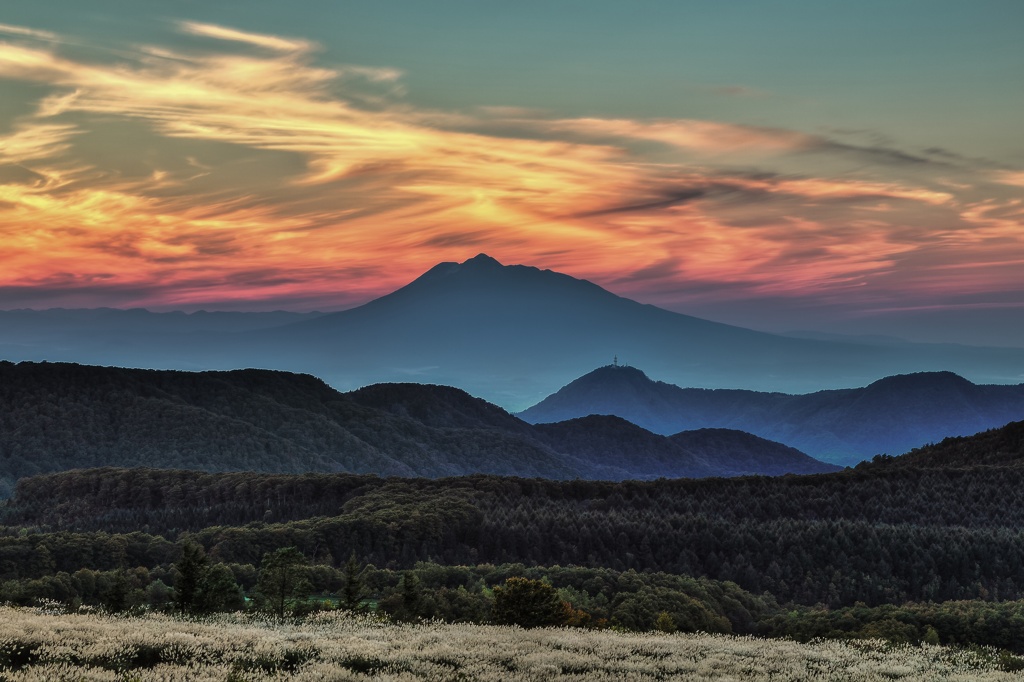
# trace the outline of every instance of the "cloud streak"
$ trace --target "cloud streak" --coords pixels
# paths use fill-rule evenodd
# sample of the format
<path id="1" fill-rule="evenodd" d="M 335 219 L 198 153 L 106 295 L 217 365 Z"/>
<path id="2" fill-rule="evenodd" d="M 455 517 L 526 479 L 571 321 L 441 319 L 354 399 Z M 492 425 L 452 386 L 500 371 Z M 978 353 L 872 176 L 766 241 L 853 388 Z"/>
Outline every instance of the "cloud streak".
<path id="1" fill-rule="evenodd" d="M 0 140 L 0 209 L 0 236 L 6 245 L 0 287 L 30 290 L 55 272 L 146 292 L 134 305 L 201 305 L 206 301 L 299 300 L 322 307 L 368 298 L 400 285 L 438 260 L 457 260 L 483 249 L 502 259 L 570 271 L 643 299 L 652 291 L 683 291 L 687 282 L 702 282 L 700 296 L 742 296 L 885 296 L 887 291 L 933 293 L 938 286 L 979 288 L 990 270 L 970 267 L 971 258 L 1023 257 L 1020 170 L 982 171 L 961 157 L 900 149 L 888 143 L 860 146 L 815 133 L 696 119 L 567 118 L 521 107 L 483 107 L 466 112 L 419 109 L 401 97 L 402 72 L 391 67 L 321 63 L 313 42 L 189 21 L 176 26 L 203 46 L 124 48 L 118 61 L 90 61 L 36 40 L 46 32 L 0 26 L 11 39 L 0 43 L 0 77 L 47 89 L 30 114 L 11 120 Z M 288 277 L 247 277 L 245 273 L 284 272 Z M 942 269 L 955 262 L 969 264 L 952 274 Z M 373 278 L 354 274 L 356 266 L 373 270 Z"/>
<path id="2" fill-rule="evenodd" d="M 59 39 L 56 33 L 24 27 L 0 23 L 0 34 L 4 34 L 22 37 L 33 38 L 48 41 L 55 41 Z"/>
<path id="3" fill-rule="evenodd" d="M 182 32 L 193 35 L 227 41 L 239 42 L 279 52 L 307 52 L 314 46 L 310 41 L 285 38 L 277 36 L 264 34 L 247 32 L 218 25 L 189 21 L 179 23 Z"/>

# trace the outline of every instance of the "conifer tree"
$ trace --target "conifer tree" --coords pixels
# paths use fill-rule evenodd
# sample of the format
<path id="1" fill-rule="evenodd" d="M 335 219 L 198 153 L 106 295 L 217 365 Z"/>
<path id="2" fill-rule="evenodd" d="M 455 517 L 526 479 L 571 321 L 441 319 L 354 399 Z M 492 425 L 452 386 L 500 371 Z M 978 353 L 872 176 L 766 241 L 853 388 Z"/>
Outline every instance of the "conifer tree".
<path id="1" fill-rule="evenodd" d="M 182 553 L 181 558 L 173 565 L 177 572 L 177 577 L 174 583 L 174 603 L 177 610 L 182 613 L 194 613 L 198 610 L 201 587 L 207 569 L 208 561 L 202 546 L 187 539 L 181 546 Z"/>
<path id="2" fill-rule="evenodd" d="M 344 568 L 344 585 L 342 590 L 341 599 L 342 606 L 348 610 L 353 611 L 359 610 L 361 605 L 364 589 L 364 584 L 361 577 L 362 570 L 357 561 L 355 551 L 353 551 Z"/>

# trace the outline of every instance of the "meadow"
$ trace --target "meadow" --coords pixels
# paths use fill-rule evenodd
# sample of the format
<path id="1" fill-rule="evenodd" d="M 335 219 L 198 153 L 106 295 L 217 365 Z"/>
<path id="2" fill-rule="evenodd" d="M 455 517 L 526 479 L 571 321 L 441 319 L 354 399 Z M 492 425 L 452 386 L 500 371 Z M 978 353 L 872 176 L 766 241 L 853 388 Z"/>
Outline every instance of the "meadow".
<path id="1" fill-rule="evenodd" d="M 743 680 L 784 682 L 810 680 L 915 681 L 954 680 L 991 681 L 1024 679 L 1024 674 L 1004 671 L 1000 657 L 990 648 L 965 649 L 927 645 L 892 645 L 876 640 L 794 642 L 741 636 L 698 634 L 629 633 L 562 628 L 521 629 L 517 627 L 435 623 L 395 624 L 369 617 L 337 612 L 319 613 L 303 621 L 283 622 L 236 614 L 189 621 L 165 615 L 116 616 L 99 613 L 62 613 L 59 608 L 0 608 L 0 678 L 6 682 L 51 682 L 59 680 L 243 682 L 263 680 L 329 681 L 386 680 L 397 682 L 465 680 L 522 681 L 556 680 L 599 682 L 603 680 Z"/>

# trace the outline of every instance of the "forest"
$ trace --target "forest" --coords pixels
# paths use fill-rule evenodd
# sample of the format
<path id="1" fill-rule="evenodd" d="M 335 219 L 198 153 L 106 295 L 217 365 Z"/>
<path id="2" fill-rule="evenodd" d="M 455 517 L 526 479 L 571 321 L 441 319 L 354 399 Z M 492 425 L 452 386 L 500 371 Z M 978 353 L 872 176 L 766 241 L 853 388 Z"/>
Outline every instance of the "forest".
<path id="1" fill-rule="evenodd" d="M 342 562 L 354 551 L 365 562 L 398 570 L 429 559 L 447 564 L 509 563 L 606 567 L 618 570 L 659 571 L 733 581 L 753 593 L 769 592 L 782 601 L 833 607 L 958 599 L 1017 599 L 1024 595 L 1024 470 L 992 467 L 932 469 L 890 468 L 882 464 L 830 475 L 610 483 L 475 476 L 435 480 L 329 474 L 283 475 L 108 469 L 56 474 L 20 481 L 13 499 L 0 509 L 7 536 L 0 538 L 0 556 L 19 556 L 14 573 L 0 573 L 0 578 L 32 577 L 33 556 L 45 549 L 65 572 L 79 568 L 116 568 L 105 551 L 90 559 L 88 544 L 121 537 L 140 565 L 153 566 L 166 561 L 164 545 L 187 531 L 215 557 L 225 562 L 257 564 L 263 554 L 282 546 L 295 546 L 315 561 Z"/>
<path id="2" fill-rule="evenodd" d="M 1018 425 L 970 439 L 952 439 L 911 454 L 943 465 L 910 467 L 885 457 L 839 473 L 804 476 L 673 479 L 637 482 L 559 481 L 478 475 L 443 479 L 417 479 L 348 474 L 213 473 L 178 470 L 101 468 L 49 474 L 20 480 L 11 499 L 0 506 L 0 601 L 29 605 L 46 599 L 73 605 L 174 610 L 180 602 L 183 557 L 195 550 L 219 586 L 218 608 L 260 601 L 260 577 L 269 558 L 289 550 L 301 568 L 304 595 L 289 607 L 293 612 L 348 604 L 407 620 L 436 618 L 452 622 L 495 622 L 495 598 L 513 577 L 536 581 L 557 591 L 560 622 L 595 627 L 743 633 L 810 639 L 817 637 L 884 637 L 894 641 L 984 644 L 1022 652 L 1014 637 L 1024 624 L 1024 469 L 1007 465 Z M 999 464 L 972 464 L 974 443 L 986 448 L 1002 442 Z"/>

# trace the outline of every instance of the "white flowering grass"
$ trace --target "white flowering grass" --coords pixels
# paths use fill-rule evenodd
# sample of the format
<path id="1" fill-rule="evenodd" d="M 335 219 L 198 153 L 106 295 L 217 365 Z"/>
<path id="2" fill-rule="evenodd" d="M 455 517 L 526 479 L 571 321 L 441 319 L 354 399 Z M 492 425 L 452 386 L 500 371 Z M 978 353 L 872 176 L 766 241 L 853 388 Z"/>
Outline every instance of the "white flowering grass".
<path id="1" fill-rule="evenodd" d="M 811 680 L 915 681 L 952 680 L 1020 680 L 1024 675 L 999 671 L 993 656 L 934 646 L 890 646 L 877 641 L 822 641 L 809 644 L 722 635 L 637 634 L 571 629 L 524 630 L 510 627 L 441 624 L 397 625 L 337 613 L 319 616 L 301 624 L 281 624 L 236 614 L 202 621 L 186 621 L 155 614 L 138 617 L 54 613 L 50 611 L 0 607 L 0 680 L 23 682 L 75 680 L 241 682 L 268 680 L 327 681 L 385 680 L 394 682 L 433 681 L 566 681 L 745 680 L 781 682 Z"/>

